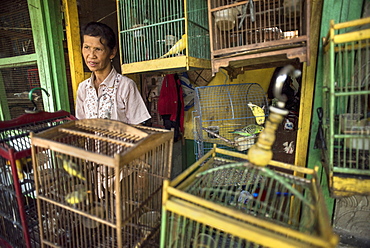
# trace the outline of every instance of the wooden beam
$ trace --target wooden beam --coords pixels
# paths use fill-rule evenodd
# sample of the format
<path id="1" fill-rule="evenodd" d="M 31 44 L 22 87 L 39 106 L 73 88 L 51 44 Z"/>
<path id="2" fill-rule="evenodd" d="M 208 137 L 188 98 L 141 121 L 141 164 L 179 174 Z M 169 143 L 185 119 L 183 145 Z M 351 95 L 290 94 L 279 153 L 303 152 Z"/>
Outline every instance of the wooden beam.
<path id="1" fill-rule="evenodd" d="M 329 216 L 333 216 L 334 204 L 335 200 L 330 195 L 329 188 L 332 186 L 328 180 L 333 175 L 328 175 L 327 171 L 322 169 L 322 153 L 321 149 L 313 149 L 318 128 L 318 117 L 316 113 L 316 109 L 322 106 L 322 98 L 323 76 L 325 72 L 323 70 L 323 46 L 321 42 L 318 42 L 319 47 L 315 64 L 317 69 L 315 79 L 315 91 L 313 105 L 310 140 L 308 161 L 307 162 L 307 167 L 312 168 L 319 165 L 320 167 L 319 175 L 321 175 L 321 179 L 320 181 L 329 215 Z M 322 15 L 319 17 L 313 17 L 321 20 L 321 30 L 320 37 L 324 37 L 328 34 L 330 20 L 334 20 L 337 23 L 358 19 L 361 15 L 361 11 L 363 4 L 363 0 L 355 0 L 351 1 L 345 0 L 323 0 Z"/>
<path id="2" fill-rule="evenodd" d="M 37 58 L 37 63 L 41 87 L 47 90 L 50 95 L 48 98 L 43 98 L 44 107 L 45 111 L 55 112 L 62 109 L 69 112 L 68 90 L 67 85 L 65 63 L 63 45 L 63 29 L 60 2 L 56 0 L 49 1 L 35 0 L 28 0 L 29 9 L 34 41 Z"/>
<path id="3" fill-rule="evenodd" d="M 36 65 L 37 63 L 37 56 L 34 52 L 33 54 L 22 55 L 18 56 L 4 58 L 0 58 L 0 69 L 17 67 L 22 66 Z"/>
<path id="4" fill-rule="evenodd" d="M 301 102 L 300 107 L 298 126 L 296 150 L 295 159 L 295 165 L 302 166 L 306 166 L 307 153 L 309 141 L 309 137 L 311 125 L 311 118 L 313 98 L 314 94 L 315 78 L 316 67 L 318 46 L 319 42 L 319 37 L 321 22 L 321 18 L 317 18 L 321 16 L 323 0 L 318 0 L 316 1 L 312 1 L 311 9 L 312 9 L 311 13 L 310 34 L 309 33 L 310 41 L 310 59 L 309 57 L 310 64 L 308 67 L 306 63 L 304 63 L 302 74 Z"/>
<path id="5" fill-rule="evenodd" d="M 66 27 L 66 31 L 68 51 L 70 69 L 70 73 L 72 82 L 72 87 L 74 100 L 76 101 L 78 84 L 84 80 L 85 78 L 83 66 L 83 62 L 81 52 L 80 28 L 78 15 L 77 4 L 77 0 L 63 0 L 63 5 L 65 17 Z"/>

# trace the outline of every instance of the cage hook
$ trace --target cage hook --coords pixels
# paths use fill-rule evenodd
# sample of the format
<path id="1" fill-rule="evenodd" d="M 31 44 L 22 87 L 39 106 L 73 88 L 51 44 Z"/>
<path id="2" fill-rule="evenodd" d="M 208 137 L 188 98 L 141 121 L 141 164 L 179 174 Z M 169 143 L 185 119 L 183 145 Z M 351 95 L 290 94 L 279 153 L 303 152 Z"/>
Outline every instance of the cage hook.
<path id="1" fill-rule="evenodd" d="M 44 90 L 46 89 L 39 87 L 38 87 L 31 89 L 29 92 L 29 99 L 32 103 L 34 105 L 33 109 L 28 109 L 24 111 L 27 113 L 33 113 L 40 112 L 37 109 L 37 105 L 34 100 L 33 97 L 33 92 L 36 90 L 40 90 L 45 92 L 48 97 L 50 97 L 50 95 L 47 90 Z"/>
<path id="2" fill-rule="evenodd" d="M 292 77 L 297 78 L 301 75 L 301 71 L 297 69 L 296 69 L 291 65 L 287 65 L 282 68 L 279 72 L 276 79 L 274 88 L 273 89 L 273 93 L 276 99 L 278 99 L 277 106 L 277 107 L 282 108 L 284 108 L 287 100 L 287 96 L 286 95 L 282 93 L 283 86 L 285 81 L 287 80 L 288 76 Z"/>

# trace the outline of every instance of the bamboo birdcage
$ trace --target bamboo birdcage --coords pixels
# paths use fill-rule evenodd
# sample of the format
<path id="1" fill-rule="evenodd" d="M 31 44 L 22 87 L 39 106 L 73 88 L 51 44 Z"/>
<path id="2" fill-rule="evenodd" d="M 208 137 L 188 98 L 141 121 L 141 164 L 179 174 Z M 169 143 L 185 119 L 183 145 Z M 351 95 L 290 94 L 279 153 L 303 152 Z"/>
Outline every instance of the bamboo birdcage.
<path id="1" fill-rule="evenodd" d="M 327 150 L 323 150 L 325 162 L 324 164 L 329 178 L 329 185 L 331 193 L 334 197 L 340 197 L 361 194 L 370 195 L 370 151 L 370 85 L 369 81 L 370 73 L 370 30 L 368 26 L 370 22 L 370 17 L 357 20 L 335 24 L 331 21 L 329 32 L 324 44 L 324 60 L 323 115 L 323 126 Z"/>
<path id="2" fill-rule="evenodd" d="M 328 215 L 317 180 L 316 170 L 309 169 L 273 161 L 266 167 L 253 166 L 247 160 L 247 156 L 240 153 L 224 150 L 215 147 L 171 182 L 164 182 L 161 235 L 161 247 L 217 247 L 222 248 L 231 247 L 235 248 L 256 247 L 335 247 L 338 241 L 337 236 L 333 234 Z"/>
<path id="3" fill-rule="evenodd" d="M 47 162 L 42 164 L 34 163 L 39 219 L 41 226 L 41 241 L 42 247 L 48 246 L 69 247 L 156 247 L 160 222 L 161 195 L 162 181 L 170 177 L 173 137 L 173 132 L 167 130 L 138 126 L 131 126 L 118 121 L 103 119 L 91 119 L 74 121 L 42 133 L 31 136 L 34 162 L 41 154 L 46 154 L 49 158 Z M 76 174 L 70 171 L 71 167 L 75 168 Z"/>
<path id="4" fill-rule="evenodd" d="M 254 144 L 259 135 L 258 131 L 250 133 L 247 137 L 235 133 L 235 130 L 241 129 L 249 127 L 259 129 L 261 132 L 264 123 L 257 123 L 255 118 L 265 118 L 268 114 L 268 102 L 264 91 L 261 86 L 255 83 L 244 83 L 242 84 L 234 84 L 197 87 L 195 97 L 194 126 L 194 139 L 196 148 L 195 152 L 198 159 L 202 157 L 206 153 L 213 148 L 213 144 L 217 144 L 221 148 L 234 151 L 238 151 L 244 153 Z M 255 116 L 248 104 L 252 104 L 256 105 L 263 110 L 262 116 Z"/>
<path id="5" fill-rule="evenodd" d="M 212 71 L 214 75 L 221 68 L 229 68 L 234 69 L 243 68 L 256 69 L 268 67 L 277 67 L 288 63 L 309 61 L 309 28 L 310 0 L 260 0 L 256 1 L 248 0 L 241 1 L 225 0 L 208 0 L 208 10 L 210 31 L 211 47 L 211 55 Z"/>
<path id="6" fill-rule="evenodd" d="M 14 119 L 0 122 L 0 220 L 0 247 L 3 239 L 14 247 L 40 247 L 39 232 L 39 227 L 37 217 L 37 212 L 34 183 L 34 173 L 32 169 L 31 152 L 30 132 L 36 133 L 75 119 L 76 118 L 65 111 L 59 111 L 54 113 L 42 112 L 24 114 Z"/>
<path id="7" fill-rule="evenodd" d="M 120 50 L 122 70 L 125 74 L 150 71 L 169 72 L 175 72 L 185 71 L 191 69 L 199 69 L 210 68 L 210 54 L 207 9 L 207 5 L 206 1 L 192 0 L 178 0 L 160 1 L 138 0 L 117 0 L 119 31 Z M 169 54 L 164 56 L 169 50 L 173 51 Z"/>

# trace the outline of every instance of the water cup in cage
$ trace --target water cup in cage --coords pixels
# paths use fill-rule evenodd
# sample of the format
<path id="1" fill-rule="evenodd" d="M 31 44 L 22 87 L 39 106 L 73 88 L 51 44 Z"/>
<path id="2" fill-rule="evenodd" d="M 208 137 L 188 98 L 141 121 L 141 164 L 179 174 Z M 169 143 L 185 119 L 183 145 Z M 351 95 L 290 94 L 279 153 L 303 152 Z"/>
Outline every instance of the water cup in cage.
<path id="1" fill-rule="evenodd" d="M 215 20 L 215 22 L 220 30 L 223 31 L 227 31 L 233 29 L 235 26 L 237 16 L 240 12 L 240 8 L 234 7 L 235 8 L 230 8 L 217 11 L 213 13 Z"/>
<path id="2" fill-rule="evenodd" d="M 359 130 L 360 132 L 360 128 L 358 124 L 363 115 L 358 113 L 347 113 L 343 114 L 340 114 L 339 120 L 340 128 L 343 133 L 358 133 Z"/>
<path id="3" fill-rule="evenodd" d="M 291 39 L 297 37 L 298 37 L 298 30 L 294 30 L 296 31 L 289 31 L 283 32 L 283 38 L 286 39 Z"/>
<path id="4" fill-rule="evenodd" d="M 144 26 L 143 24 L 137 24 L 131 27 L 134 29 L 138 29 L 136 30 L 133 32 L 135 38 L 139 39 L 143 39 L 144 38 L 143 29 L 139 29 L 140 28 Z"/>

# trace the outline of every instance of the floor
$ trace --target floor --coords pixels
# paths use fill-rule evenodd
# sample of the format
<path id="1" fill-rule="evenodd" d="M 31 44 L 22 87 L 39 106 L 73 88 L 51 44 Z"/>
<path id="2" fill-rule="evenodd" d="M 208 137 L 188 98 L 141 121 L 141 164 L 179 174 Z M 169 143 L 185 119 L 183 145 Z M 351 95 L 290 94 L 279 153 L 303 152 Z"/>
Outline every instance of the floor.
<path id="1" fill-rule="evenodd" d="M 182 141 L 181 139 L 175 142 L 174 141 L 173 152 L 173 157 L 171 175 L 171 179 L 175 178 L 175 177 L 181 173 L 183 168 L 182 149 Z"/>
<path id="2" fill-rule="evenodd" d="M 353 196 L 337 199 L 335 208 L 333 222 L 334 230 L 340 238 L 340 243 L 338 247 L 354 248 L 361 247 L 370 247 L 370 236 L 369 238 L 370 230 L 370 196 L 363 196 L 355 195 Z"/>

